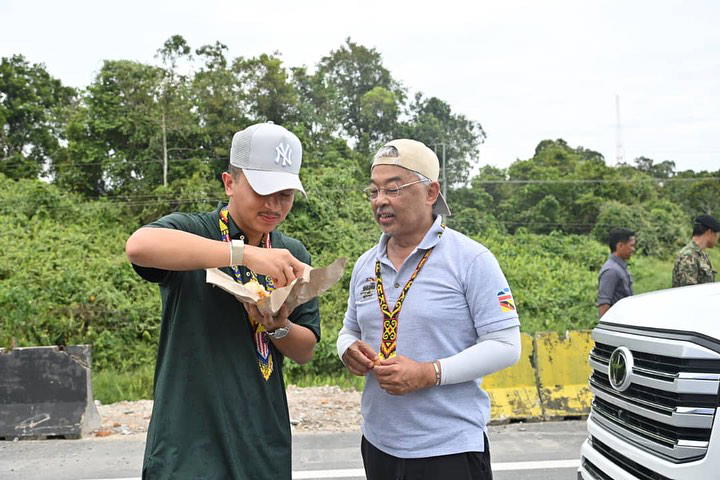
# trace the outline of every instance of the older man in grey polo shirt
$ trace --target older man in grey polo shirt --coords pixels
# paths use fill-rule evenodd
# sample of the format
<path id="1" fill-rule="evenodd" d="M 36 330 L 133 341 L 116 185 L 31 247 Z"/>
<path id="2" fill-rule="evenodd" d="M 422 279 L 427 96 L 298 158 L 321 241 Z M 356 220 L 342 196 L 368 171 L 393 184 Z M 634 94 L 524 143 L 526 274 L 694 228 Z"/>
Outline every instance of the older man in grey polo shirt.
<path id="1" fill-rule="evenodd" d="M 493 254 L 482 245 L 443 224 L 441 215 L 449 215 L 449 210 L 437 183 L 439 168 L 437 156 L 421 142 L 403 139 L 390 142 L 380 149 L 373 161 L 370 186 L 365 190 L 376 220 L 383 232 L 378 244 L 361 256 L 355 264 L 349 289 L 348 307 L 337 344 L 339 356 L 352 374 L 366 376 L 361 408 L 363 417 L 361 450 L 368 480 L 422 479 L 485 480 L 492 478 L 486 428 L 490 415 L 489 396 L 478 386 L 482 377 L 512 365 L 520 356 L 519 322 L 510 288 Z"/>
<path id="2" fill-rule="evenodd" d="M 602 267 L 599 274 L 597 304 L 600 318 L 604 315 L 610 307 L 623 298 L 633 295 L 632 285 L 633 281 L 627 267 L 627 262 L 635 250 L 636 243 L 635 232 L 626 228 L 615 228 L 610 231 L 608 238 L 608 245 L 611 251 L 608 259 Z"/>

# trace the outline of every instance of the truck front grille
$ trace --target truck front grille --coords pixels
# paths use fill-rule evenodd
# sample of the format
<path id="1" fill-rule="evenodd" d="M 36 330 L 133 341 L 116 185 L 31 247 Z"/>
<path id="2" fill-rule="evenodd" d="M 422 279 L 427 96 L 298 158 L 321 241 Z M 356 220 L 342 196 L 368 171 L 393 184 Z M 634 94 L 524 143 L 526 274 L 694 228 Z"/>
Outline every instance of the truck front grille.
<path id="1" fill-rule="evenodd" d="M 672 335 L 652 336 L 643 331 L 633 331 L 627 328 L 621 330 L 605 329 L 602 324 L 592 332 L 595 345 L 589 357 L 593 372 L 590 381 L 590 387 L 595 396 L 591 412 L 591 420 L 612 434 L 655 455 L 676 463 L 688 462 L 704 457 L 708 448 L 715 412 L 718 406 L 718 393 L 720 385 L 720 353 L 685 339 L 673 339 Z M 610 355 L 619 347 L 626 347 L 631 353 L 633 366 L 630 372 L 630 385 L 621 391 L 612 386 L 608 376 Z M 626 458 L 594 439 L 593 445 L 607 457 Z M 632 473 L 640 478 L 661 478 L 652 476 L 645 477 Z"/>
<path id="2" fill-rule="evenodd" d="M 583 457 L 582 463 L 582 467 L 594 478 L 591 480 L 614 480 L 610 476 L 606 474 L 590 461 L 584 458 Z"/>
<path id="3" fill-rule="evenodd" d="M 634 476 L 641 480 L 673 480 L 665 476 L 657 473 L 639 464 L 620 454 L 592 436 L 591 441 L 594 448 L 605 456 L 609 460 Z M 595 465 L 583 458 L 583 464 L 590 463 L 591 468 L 584 467 L 592 474 L 597 476 L 598 479 L 610 479 L 610 477 L 601 472 Z"/>

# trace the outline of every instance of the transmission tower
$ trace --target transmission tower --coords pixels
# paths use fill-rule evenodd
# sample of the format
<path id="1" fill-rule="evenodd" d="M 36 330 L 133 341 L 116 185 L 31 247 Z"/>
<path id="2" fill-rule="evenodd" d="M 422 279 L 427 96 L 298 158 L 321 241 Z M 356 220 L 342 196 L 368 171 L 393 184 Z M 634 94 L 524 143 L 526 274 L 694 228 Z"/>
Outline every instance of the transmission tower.
<path id="1" fill-rule="evenodd" d="M 616 94 L 616 158 L 616 163 L 620 164 L 624 162 L 624 152 L 622 142 L 622 133 L 620 115 L 620 104 L 619 95 Z"/>

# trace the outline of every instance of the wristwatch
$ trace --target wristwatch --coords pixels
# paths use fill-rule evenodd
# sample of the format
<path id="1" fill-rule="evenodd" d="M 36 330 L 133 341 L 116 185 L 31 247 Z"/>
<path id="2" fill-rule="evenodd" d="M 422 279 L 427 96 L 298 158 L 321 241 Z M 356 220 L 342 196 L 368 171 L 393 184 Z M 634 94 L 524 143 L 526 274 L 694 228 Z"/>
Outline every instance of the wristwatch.
<path id="1" fill-rule="evenodd" d="M 244 243 L 243 239 L 236 239 L 230 241 L 230 266 L 238 266 L 243 264 L 244 250 Z"/>
<path id="2" fill-rule="evenodd" d="M 280 327 L 271 332 L 266 332 L 268 336 L 274 339 L 279 339 L 283 338 L 288 335 L 292 324 L 288 323 L 289 324 L 285 327 Z"/>

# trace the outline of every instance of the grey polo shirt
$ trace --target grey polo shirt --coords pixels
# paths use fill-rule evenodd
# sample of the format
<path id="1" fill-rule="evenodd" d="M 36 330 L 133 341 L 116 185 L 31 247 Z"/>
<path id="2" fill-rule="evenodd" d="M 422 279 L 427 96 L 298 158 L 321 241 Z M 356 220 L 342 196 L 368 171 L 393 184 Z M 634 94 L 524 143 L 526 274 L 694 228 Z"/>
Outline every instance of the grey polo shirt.
<path id="1" fill-rule="evenodd" d="M 633 295 L 632 285 L 634 281 L 627 268 L 627 263 L 619 257 L 611 253 L 608 259 L 602 267 L 599 274 L 598 281 L 598 287 L 597 306 L 605 304 L 612 306 L 623 298 Z"/>
<path id="2" fill-rule="evenodd" d="M 378 244 L 360 257 L 353 270 L 344 327 L 378 351 L 382 335 L 383 319 L 377 296 L 375 268 L 376 261 L 380 261 L 382 279 L 388 303 L 391 309 L 427 248 L 435 247 L 407 293 L 398 319 L 397 353 L 422 363 L 453 355 L 475 345 L 480 335 L 520 325 L 507 281 L 493 254 L 481 244 L 449 228 L 442 228 L 439 215 L 420 244 L 397 271 L 387 256 L 387 236 L 383 235 Z M 489 395 L 479 387 L 481 379 L 415 391 L 405 395 L 391 395 L 381 389 L 374 375 L 368 373 L 362 398 L 363 434 L 372 445 L 386 453 L 401 458 L 418 458 L 484 450 L 483 434 L 490 416 Z"/>

